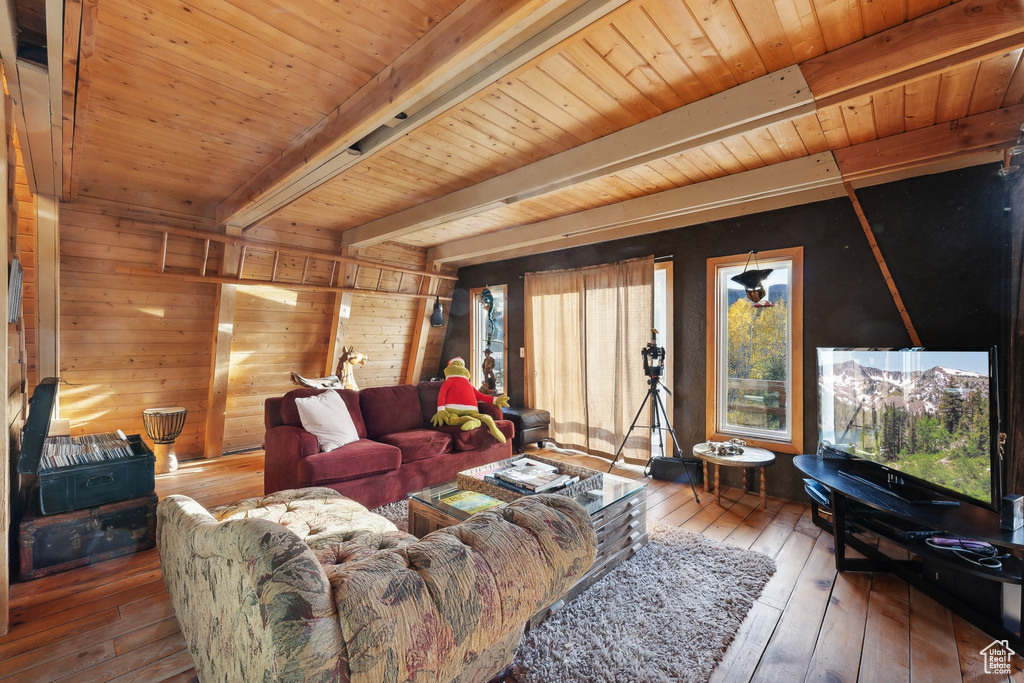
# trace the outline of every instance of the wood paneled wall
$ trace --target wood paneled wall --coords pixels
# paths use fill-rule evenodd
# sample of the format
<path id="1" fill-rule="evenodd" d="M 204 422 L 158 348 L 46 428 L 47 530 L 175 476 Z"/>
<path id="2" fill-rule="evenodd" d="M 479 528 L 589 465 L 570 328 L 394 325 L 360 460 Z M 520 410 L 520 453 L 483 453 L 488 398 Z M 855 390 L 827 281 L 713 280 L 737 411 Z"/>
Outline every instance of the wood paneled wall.
<path id="1" fill-rule="evenodd" d="M 6 387 L 6 397 L 0 415 L 7 426 L 6 438 L 0 445 L 0 454 L 5 465 L 0 471 L 0 527 L 6 540 L 0 548 L 0 635 L 7 634 L 9 626 L 9 551 L 17 546 L 9 542 L 9 535 L 16 526 L 21 513 L 21 505 L 16 494 L 18 482 L 11 479 L 12 475 L 16 477 L 14 463 L 20 453 L 20 434 L 26 415 L 26 399 L 24 389 L 26 378 L 26 355 L 24 318 L 13 323 L 7 322 L 4 340 L 7 350 L 7 356 L 1 384 Z M 27 253 L 30 247 L 20 236 L 18 222 L 20 206 L 16 197 L 19 176 L 24 181 L 24 171 L 16 146 L 13 122 L 13 104 L 9 98 L 4 98 L 0 129 L 4 130 L 3 181 L 0 185 L 5 191 L 3 204 L 2 237 L 0 248 L 3 262 L 9 265 L 13 257 L 24 257 L 22 246 Z M 5 283 L 0 292 L 0 309 L 6 313 L 9 301 L 7 288 Z M 34 252 L 34 239 L 31 243 Z"/>
<path id="2" fill-rule="evenodd" d="M 140 410 L 149 407 L 180 405 L 190 410 L 185 427 L 175 446 L 180 459 L 199 458 L 204 452 L 217 286 L 158 277 L 136 277 L 114 274 L 115 267 L 153 267 L 161 250 L 162 234 L 118 227 L 118 219 L 95 208 L 71 205 L 61 206 L 61 376 L 70 384 L 61 388 L 61 417 L 70 419 L 72 434 L 115 430 L 144 434 Z M 315 377 L 325 374 L 337 298 L 333 292 L 296 291 L 283 287 L 238 284 L 234 306 L 223 452 L 258 448 L 263 442 L 263 403 L 267 396 L 279 396 L 291 389 L 290 372 Z M 403 297 L 355 296 L 341 342 L 369 354 L 371 360 L 356 372 L 359 387 L 391 385 L 404 382 L 423 300 Z M 360 251 L 360 258 L 408 268 L 425 269 L 426 249 L 386 243 Z M 420 292 L 421 278 L 362 266 L 357 279 L 362 287 L 394 289 L 408 293 Z M 200 240 L 170 239 L 166 268 L 196 272 L 201 259 Z M 429 328 L 420 378 L 436 375 L 445 328 Z M 246 262 L 246 272 L 269 277 L 273 258 L 255 253 Z M 301 259 L 281 259 L 278 276 L 299 280 L 304 267 Z M 442 283 L 441 296 L 451 295 L 452 282 Z M 211 251 L 210 264 L 218 262 L 219 247 Z"/>
<path id="3" fill-rule="evenodd" d="M 118 230 L 116 217 L 75 210 L 74 205 L 61 208 L 61 377 L 69 383 L 61 388 L 61 416 L 70 419 L 72 435 L 121 429 L 126 433 L 145 433 L 141 417 L 143 408 L 183 405 L 189 412 L 183 431 L 175 446 L 180 459 L 202 456 L 209 378 L 215 285 L 113 275 L 114 266 L 133 267 L 150 259 L 162 240 L 159 234 L 143 235 Z M 167 264 L 195 256 L 170 251 Z"/>
<path id="4" fill-rule="evenodd" d="M 21 152 L 16 135 L 14 141 L 16 156 L 15 185 L 15 197 L 17 204 L 17 234 L 18 256 L 24 271 L 22 291 L 22 325 L 26 350 L 26 380 L 29 391 L 38 383 L 38 333 L 37 300 L 38 284 L 36 266 L 36 200 L 29 188 Z"/>
<path id="5" fill-rule="evenodd" d="M 395 385 L 403 383 L 408 359 L 421 305 L 419 300 L 400 298 L 392 299 L 354 295 L 352 315 L 347 328 L 346 344 L 369 355 L 370 360 L 356 371 L 356 380 L 359 387 Z M 386 242 L 360 250 L 359 257 L 410 268 L 426 269 L 426 249 L 390 242 Z M 413 378 L 413 382 L 436 374 L 446 328 L 430 328 L 420 378 Z M 400 287 L 401 291 L 415 292 L 418 278 L 408 277 L 401 281 L 397 277 L 389 287 Z M 440 296 L 450 296 L 454 282 L 441 282 Z M 371 282 L 363 282 L 359 286 L 371 286 Z M 372 277 L 372 271 L 368 271 L 364 277 Z M 445 304 L 445 320 L 449 316 Z"/>
<path id="6" fill-rule="evenodd" d="M 306 377 L 322 377 L 329 339 L 335 295 L 329 292 L 299 291 L 267 286 L 237 286 L 234 321 L 231 348 L 224 451 L 229 452 L 260 447 L 264 437 L 263 402 L 267 396 L 279 396 L 296 387 L 289 381 L 292 370 Z"/>

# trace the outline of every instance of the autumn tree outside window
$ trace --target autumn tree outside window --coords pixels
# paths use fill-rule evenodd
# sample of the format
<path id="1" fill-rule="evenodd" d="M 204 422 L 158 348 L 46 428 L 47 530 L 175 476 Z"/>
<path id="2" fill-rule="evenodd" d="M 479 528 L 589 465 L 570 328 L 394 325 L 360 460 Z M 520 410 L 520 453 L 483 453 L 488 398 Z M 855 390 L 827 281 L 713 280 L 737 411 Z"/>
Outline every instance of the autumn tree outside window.
<path id="1" fill-rule="evenodd" d="M 748 254 L 708 259 L 707 428 L 708 439 L 742 438 L 750 444 L 782 452 L 803 453 L 802 347 L 802 247 L 757 253 L 757 266 L 774 270 L 764 283 L 770 305 L 755 305 L 745 297 L 744 288 L 730 279 L 744 270 Z"/>

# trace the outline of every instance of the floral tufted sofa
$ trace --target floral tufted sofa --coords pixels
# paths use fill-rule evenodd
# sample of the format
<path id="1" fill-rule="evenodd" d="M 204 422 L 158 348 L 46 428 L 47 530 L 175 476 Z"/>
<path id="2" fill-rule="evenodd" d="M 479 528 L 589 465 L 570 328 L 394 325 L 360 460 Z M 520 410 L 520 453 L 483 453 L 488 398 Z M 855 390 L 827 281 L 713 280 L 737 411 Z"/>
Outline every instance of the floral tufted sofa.
<path id="1" fill-rule="evenodd" d="M 207 511 L 187 496 L 171 495 L 159 503 L 157 537 L 165 583 L 201 683 L 247 681 L 379 683 L 389 681 L 472 683 L 486 681 L 509 665 L 529 617 L 558 598 L 591 567 L 597 543 L 586 511 L 573 501 L 561 496 L 537 495 L 476 515 L 464 523 L 435 532 L 420 540 L 396 529 L 391 522 L 328 488 L 311 488 L 284 491 Z"/>

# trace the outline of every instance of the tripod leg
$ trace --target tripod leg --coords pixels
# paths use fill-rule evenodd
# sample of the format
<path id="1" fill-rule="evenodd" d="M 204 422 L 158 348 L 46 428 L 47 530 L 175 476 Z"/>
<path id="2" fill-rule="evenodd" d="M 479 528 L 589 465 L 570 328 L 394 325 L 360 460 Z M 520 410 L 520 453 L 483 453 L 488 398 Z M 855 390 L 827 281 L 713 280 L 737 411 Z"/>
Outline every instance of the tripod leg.
<path id="1" fill-rule="evenodd" d="M 641 404 L 626 434 L 609 467 L 608 472 L 610 473 L 614 466 L 638 420 L 651 394 L 650 390 Z"/>
<path id="2" fill-rule="evenodd" d="M 682 461 L 682 456 L 678 445 L 678 441 L 664 405 L 661 400 L 659 395 L 655 392 L 654 404 L 655 402 L 655 411 L 660 410 L 663 416 L 669 432 L 672 438 L 673 448 L 674 454 Z M 688 478 L 695 501 L 699 504 L 699 497 L 694 482 L 695 475 L 687 469 Z"/>

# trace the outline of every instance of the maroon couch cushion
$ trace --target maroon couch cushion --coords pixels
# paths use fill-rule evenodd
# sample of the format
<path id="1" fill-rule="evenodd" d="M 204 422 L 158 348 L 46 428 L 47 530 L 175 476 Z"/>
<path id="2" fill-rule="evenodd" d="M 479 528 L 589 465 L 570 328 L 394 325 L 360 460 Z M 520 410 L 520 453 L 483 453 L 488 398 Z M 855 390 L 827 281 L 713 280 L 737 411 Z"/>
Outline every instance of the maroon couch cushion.
<path id="1" fill-rule="evenodd" d="M 488 449 L 492 445 L 500 443 L 490 433 L 485 424 L 476 429 L 463 431 L 460 426 L 445 425 L 438 429 L 452 436 L 454 452 Z M 501 433 L 505 436 L 507 441 L 511 441 L 514 434 L 514 426 L 512 422 L 507 420 L 496 420 L 495 423 Z"/>
<path id="2" fill-rule="evenodd" d="M 361 413 L 360 406 L 359 392 L 355 391 L 342 389 L 334 390 L 330 389 L 326 390 L 305 388 L 291 390 L 280 401 L 280 424 L 302 428 L 301 420 L 295 403 L 295 399 L 321 394 L 325 391 L 336 391 L 344 400 L 360 438 L 367 438 L 367 430 Z M 276 406 L 268 401 L 265 405 L 265 411 L 270 411 Z M 267 425 L 272 421 L 269 416 L 264 418 Z"/>
<path id="3" fill-rule="evenodd" d="M 437 411 L 437 403 L 440 390 L 443 382 L 433 382 L 425 381 L 417 384 L 416 386 L 419 398 L 421 414 L 424 421 L 423 425 L 430 425 L 430 421 Z"/>
<path id="4" fill-rule="evenodd" d="M 298 464 L 300 484 L 304 486 L 317 485 L 383 473 L 395 470 L 400 466 L 401 453 L 397 447 L 365 439 L 360 440 L 331 451 L 316 453 L 303 458 Z"/>
<path id="5" fill-rule="evenodd" d="M 414 385 L 400 385 L 396 386 L 363 388 L 359 393 L 360 408 L 364 422 L 367 438 L 374 439 L 380 436 L 424 427 L 422 420 L 417 390 Z"/>
<path id="6" fill-rule="evenodd" d="M 441 431 L 430 429 L 416 429 L 382 435 L 377 438 L 380 442 L 395 446 L 401 450 L 403 464 L 432 457 L 453 451 L 453 437 Z"/>

